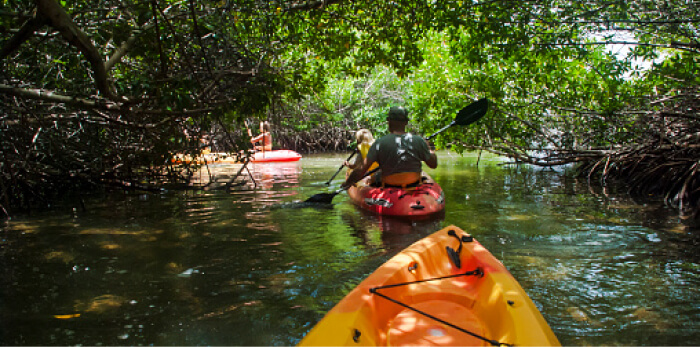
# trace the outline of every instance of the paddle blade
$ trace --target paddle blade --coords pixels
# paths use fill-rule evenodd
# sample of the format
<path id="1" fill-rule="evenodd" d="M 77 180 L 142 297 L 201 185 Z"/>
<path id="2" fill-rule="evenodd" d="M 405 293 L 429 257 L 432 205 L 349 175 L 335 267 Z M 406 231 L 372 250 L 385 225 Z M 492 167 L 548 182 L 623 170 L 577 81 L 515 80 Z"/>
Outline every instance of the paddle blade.
<path id="1" fill-rule="evenodd" d="M 331 193 L 322 193 L 316 194 L 312 196 L 305 201 L 305 203 L 325 204 L 329 204 L 333 201 L 331 200 L 340 192 L 335 192 Z"/>
<path id="2" fill-rule="evenodd" d="M 467 106 L 459 111 L 454 121 L 455 125 L 465 126 L 473 123 L 477 121 L 483 117 L 486 113 L 488 109 L 488 98 L 483 98 Z"/>

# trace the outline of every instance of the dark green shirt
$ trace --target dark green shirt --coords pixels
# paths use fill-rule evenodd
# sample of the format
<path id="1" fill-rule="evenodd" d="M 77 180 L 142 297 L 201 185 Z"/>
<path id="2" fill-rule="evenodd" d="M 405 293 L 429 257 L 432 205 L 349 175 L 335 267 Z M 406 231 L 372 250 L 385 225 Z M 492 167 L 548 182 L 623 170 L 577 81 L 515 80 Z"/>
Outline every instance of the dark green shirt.
<path id="1" fill-rule="evenodd" d="M 382 171 L 382 176 L 387 176 L 395 173 L 408 172 L 422 172 L 422 161 L 426 161 L 431 157 L 430 150 L 426 142 L 422 137 L 408 133 L 401 135 L 396 135 L 390 133 L 375 141 L 371 147 L 367 155 L 367 159 L 371 162 L 376 161 Z"/>

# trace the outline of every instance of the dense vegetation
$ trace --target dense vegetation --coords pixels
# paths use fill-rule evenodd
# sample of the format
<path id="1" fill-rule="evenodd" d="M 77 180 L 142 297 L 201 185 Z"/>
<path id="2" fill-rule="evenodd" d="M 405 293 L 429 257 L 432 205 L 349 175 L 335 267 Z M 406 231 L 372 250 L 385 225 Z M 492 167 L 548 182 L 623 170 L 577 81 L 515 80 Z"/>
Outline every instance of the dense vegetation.
<path id="1" fill-rule="evenodd" d="M 489 97 L 493 104 L 488 117 L 466 129 L 451 131 L 435 139 L 438 147 L 462 150 L 482 149 L 511 157 L 514 161 L 547 166 L 578 163 L 582 174 L 604 185 L 623 180 L 633 193 L 662 196 L 686 215 L 698 215 L 700 192 L 699 40 L 700 5 L 695 0 L 531 1 L 350 1 L 346 0 L 300 1 L 93 0 L 89 1 L 2 0 L 0 11 L 0 207 L 28 207 L 51 200 L 50 194 L 66 187 L 91 185 L 149 189 L 165 183 L 187 183 L 187 172 L 166 165 L 174 153 L 196 153 L 205 134 L 217 151 L 247 148 L 243 123 L 246 118 L 267 119 L 273 124 L 277 145 L 302 151 L 345 150 L 356 127 L 368 127 L 378 134 L 384 131 L 383 114 L 389 104 L 404 104 L 413 113 L 415 131 L 427 134 L 447 124 L 458 110 L 476 98 Z"/>

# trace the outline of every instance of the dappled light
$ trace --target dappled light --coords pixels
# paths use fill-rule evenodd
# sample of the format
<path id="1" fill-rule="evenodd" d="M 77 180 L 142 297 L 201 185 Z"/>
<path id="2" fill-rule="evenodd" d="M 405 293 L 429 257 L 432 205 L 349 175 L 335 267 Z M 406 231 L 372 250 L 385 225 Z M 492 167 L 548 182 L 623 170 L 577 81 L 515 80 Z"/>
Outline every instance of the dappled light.
<path id="1" fill-rule="evenodd" d="M 486 345 L 485 341 L 480 340 L 476 338 L 470 339 L 463 337 L 464 333 L 409 310 L 404 310 L 393 319 L 389 332 L 388 345 L 399 346 L 477 346 Z M 436 317 L 449 322 L 458 322 L 460 327 L 481 336 L 486 335 L 479 319 L 472 313 L 457 303 L 436 301 L 427 301 L 413 306 Z"/>

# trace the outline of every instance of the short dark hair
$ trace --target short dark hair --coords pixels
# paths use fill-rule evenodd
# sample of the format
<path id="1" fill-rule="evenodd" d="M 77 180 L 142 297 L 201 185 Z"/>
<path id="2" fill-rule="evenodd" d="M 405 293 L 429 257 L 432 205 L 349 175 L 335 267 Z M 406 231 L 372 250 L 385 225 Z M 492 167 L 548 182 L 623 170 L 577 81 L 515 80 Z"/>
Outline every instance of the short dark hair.
<path id="1" fill-rule="evenodd" d="M 390 108 L 387 116 L 387 120 L 396 121 L 401 121 L 408 122 L 409 120 L 408 115 L 408 111 L 403 107 L 399 106 L 395 106 Z"/>

